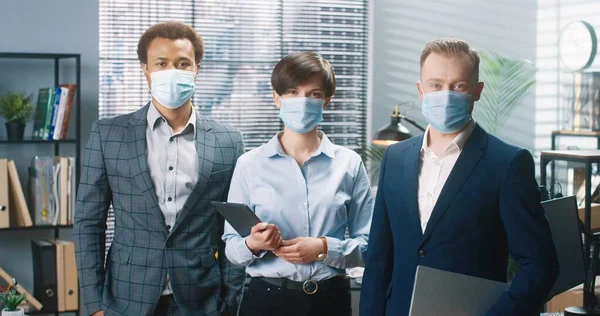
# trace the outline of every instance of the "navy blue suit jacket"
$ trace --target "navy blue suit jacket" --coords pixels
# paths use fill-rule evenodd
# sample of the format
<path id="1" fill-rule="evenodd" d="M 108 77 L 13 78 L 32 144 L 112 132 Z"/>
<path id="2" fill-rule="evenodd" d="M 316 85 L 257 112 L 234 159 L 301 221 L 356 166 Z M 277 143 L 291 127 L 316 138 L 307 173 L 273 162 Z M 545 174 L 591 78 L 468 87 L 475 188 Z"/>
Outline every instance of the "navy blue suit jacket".
<path id="1" fill-rule="evenodd" d="M 417 195 L 421 148 L 423 136 L 416 137 L 389 147 L 384 156 L 381 169 L 360 300 L 360 315 L 407 315 L 410 307 L 416 267 L 420 265 L 503 282 L 507 281 L 507 261 L 509 252 L 521 267 L 513 280 L 509 291 L 502 294 L 487 315 L 531 315 L 536 313 L 545 300 L 558 274 L 558 262 L 549 227 L 540 203 L 540 194 L 535 178 L 535 166 L 530 152 L 505 143 L 476 126 L 460 155 L 441 192 L 424 233 L 421 229 Z"/>

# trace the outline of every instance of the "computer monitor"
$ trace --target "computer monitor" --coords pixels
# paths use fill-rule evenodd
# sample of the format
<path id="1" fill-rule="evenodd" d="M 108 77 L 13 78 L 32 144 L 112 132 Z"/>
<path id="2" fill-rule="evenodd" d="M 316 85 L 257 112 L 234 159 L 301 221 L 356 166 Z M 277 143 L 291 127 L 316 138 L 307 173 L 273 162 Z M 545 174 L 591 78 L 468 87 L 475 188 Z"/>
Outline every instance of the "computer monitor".
<path id="1" fill-rule="evenodd" d="M 586 279 L 586 271 L 584 259 L 583 242 L 579 222 L 577 203 L 575 196 L 569 196 L 541 202 L 549 223 L 559 262 L 560 270 L 558 277 L 550 292 L 548 299 L 583 283 Z"/>

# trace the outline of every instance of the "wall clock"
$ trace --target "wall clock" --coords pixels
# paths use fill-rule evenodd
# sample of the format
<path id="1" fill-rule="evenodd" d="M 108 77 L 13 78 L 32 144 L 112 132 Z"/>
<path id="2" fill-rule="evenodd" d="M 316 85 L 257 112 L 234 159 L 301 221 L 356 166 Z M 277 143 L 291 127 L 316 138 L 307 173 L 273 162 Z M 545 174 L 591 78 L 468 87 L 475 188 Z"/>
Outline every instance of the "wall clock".
<path id="1" fill-rule="evenodd" d="M 561 32 L 560 36 L 559 47 L 560 58 L 564 67 L 572 71 L 580 71 L 586 69 L 593 63 L 597 50 L 597 39 L 595 31 L 592 25 L 585 21 L 573 21 L 566 25 Z"/>

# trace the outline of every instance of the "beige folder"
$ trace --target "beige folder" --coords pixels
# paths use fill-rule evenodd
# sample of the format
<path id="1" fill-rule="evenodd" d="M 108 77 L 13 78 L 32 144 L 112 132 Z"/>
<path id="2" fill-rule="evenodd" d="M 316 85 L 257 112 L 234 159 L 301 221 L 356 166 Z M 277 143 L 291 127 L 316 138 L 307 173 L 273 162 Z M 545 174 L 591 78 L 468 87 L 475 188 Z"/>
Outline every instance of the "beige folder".
<path id="1" fill-rule="evenodd" d="M 29 211 L 18 175 L 15 163 L 11 159 L 8 162 L 9 186 L 9 194 L 11 215 L 11 226 L 24 227 L 28 227 L 33 225 Z"/>
<path id="2" fill-rule="evenodd" d="M 58 311 L 60 312 L 78 310 L 78 286 L 77 271 L 75 259 L 75 252 L 74 243 L 69 241 L 55 240 L 57 260 L 56 266 L 57 268 L 57 293 Z"/>
<path id="3" fill-rule="evenodd" d="M 65 293 L 64 260 L 64 244 L 58 240 L 56 240 L 52 242 L 54 243 L 56 248 L 56 290 L 57 308 L 59 312 L 65 312 Z"/>
<path id="4" fill-rule="evenodd" d="M 0 229 L 4 228 L 8 228 L 10 226 L 9 209 L 9 202 L 8 179 L 8 163 L 7 159 L 0 159 Z"/>
<path id="5" fill-rule="evenodd" d="M 78 279 L 76 262 L 75 255 L 75 247 L 73 242 L 66 242 L 64 245 L 64 249 L 65 291 L 65 307 L 67 311 L 72 311 L 78 309 L 79 296 Z"/>

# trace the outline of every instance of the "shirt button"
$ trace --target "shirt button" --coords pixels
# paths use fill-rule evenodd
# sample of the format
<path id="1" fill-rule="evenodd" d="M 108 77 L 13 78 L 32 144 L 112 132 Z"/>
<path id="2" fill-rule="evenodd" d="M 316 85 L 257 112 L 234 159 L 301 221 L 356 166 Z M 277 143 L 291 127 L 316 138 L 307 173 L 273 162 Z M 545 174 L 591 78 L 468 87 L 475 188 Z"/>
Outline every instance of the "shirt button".
<path id="1" fill-rule="evenodd" d="M 427 193 L 427 197 L 430 198 L 434 197 L 433 196 L 432 193 L 428 192 L 430 193 Z"/>
<path id="2" fill-rule="evenodd" d="M 169 140 L 171 142 L 175 139 L 172 137 L 170 137 Z"/>
<path id="3" fill-rule="evenodd" d="M 421 258 L 425 257 L 427 254 L 422 248 L 418 253 Z"/>
<path id="4" fill-rule="evenodd" d="M 168 240 L 170 241 L 167 241 L 166 246 L 170 248 L 171 246 L 172 248 L 172 241 Z"/>
<path id="5" fill-rule="evenodd" d="M 172 201 L 172 197 L 168 197 L 168 200 L 169 202 Z"/>
<path id="6" fill-rule="evenodd" d="M 173 170 L 173 166 L 169 166 L 169 168 L 168 168 L 171 172 Z"/>
<path id="7" fill-rule="evenodd" d="M 167 225 L 167 227 L 170 231 L 171 228 L 171 225 Z"/>

